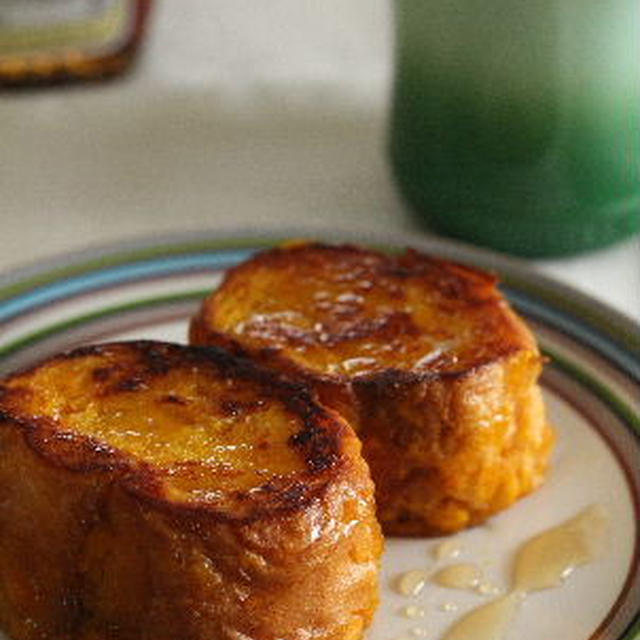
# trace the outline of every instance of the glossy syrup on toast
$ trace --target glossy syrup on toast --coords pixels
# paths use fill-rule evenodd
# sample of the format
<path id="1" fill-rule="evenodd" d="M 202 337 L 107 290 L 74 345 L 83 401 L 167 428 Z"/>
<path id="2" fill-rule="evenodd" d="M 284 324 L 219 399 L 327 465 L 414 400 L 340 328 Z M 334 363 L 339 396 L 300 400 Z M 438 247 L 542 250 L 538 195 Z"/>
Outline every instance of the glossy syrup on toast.
<path id="1" fill-rule="evenodd" d="M 0 383 L 0 624 L 15 639 L 123 640 L 300 639 L 350 640 L 360 637 L 376 606 L 381 535 L 375 518 L 372 485 L 355 433 L 341 417 L 316 403 L 300 385 L 280 381 L 271 373 L 219 350 L 137 341 L 86 347 L 51 359 Z"/>
<path id="2" fill-rule="evenodd" d="M 495 276 L 464 266 L 411 251 L 396 256 L 358 247 L 300 243 L 265 251 L 230 271 L 219 288 L 207 298 L 189 328 L 192 343 L 222 346 L 313 387 L 322 402 L 338 411 L 356 428 L 375 483 L 379 517 L 387 534 L 422 535 L 448 533 L 479 522 L 537 487 L 543 480 L 553 440 L 537 382 L 543 364 L 533 335 L 499 292 Z"/>

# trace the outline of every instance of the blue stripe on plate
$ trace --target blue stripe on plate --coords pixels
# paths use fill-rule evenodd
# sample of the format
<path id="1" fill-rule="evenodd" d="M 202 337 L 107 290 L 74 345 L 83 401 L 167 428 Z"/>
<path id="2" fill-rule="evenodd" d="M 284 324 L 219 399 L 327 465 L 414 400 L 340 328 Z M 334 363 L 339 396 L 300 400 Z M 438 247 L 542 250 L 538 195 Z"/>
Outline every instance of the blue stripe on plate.
<path id="1" fill-rule="evenodd" d="M 527 295 L 527 294 L 507 286 L 502 287 L 511 302 L 526 315 L 544 322 L 562 331 L 598 352 L 614 363 L 636 381 L 640 383 L 640 357 L 624 349 L 616 343 L 614 339 L 584 323 L 578 316 L 571 315 Z"/>
<path id="2" fill-rule="evenodd" d="M 193 254 L 173 255 L 136 263 L 128 263 L 109 268 L 92 271 L 51 283 L 10 299 L 0 305 L 0 322 L 5 321 L 21 313 L 73 296 L 101 288 L 144 278 L 174 274 L 191 270 L 207 268 L 218 269 L 228 268 L 244 260 L 252 254 L 254 249 L 235 250 Z"/>
<path id="3" fill-rule="evenodd" d="M 198 269 L 224 269 L 245 260 L 258 249 L 252 248 L 236 249 L 216 249 L 206 252 L 180 254 L 121 264 L 116 266 L 93 270 L 39 287 L 10 299 L 0 304 L 0 322 L 45 305 L 61 301 L 67 298 L 106 287 L 146 278 L 160 277 Z M 503 289 L 511 301 L 526 314 L 555 326 L 599 351 L 640 383 L 640 358 L 620 347 L 615 339 L 583 322 L 578 317 L 553 307 L 513 287 L 504 285 Z"/>

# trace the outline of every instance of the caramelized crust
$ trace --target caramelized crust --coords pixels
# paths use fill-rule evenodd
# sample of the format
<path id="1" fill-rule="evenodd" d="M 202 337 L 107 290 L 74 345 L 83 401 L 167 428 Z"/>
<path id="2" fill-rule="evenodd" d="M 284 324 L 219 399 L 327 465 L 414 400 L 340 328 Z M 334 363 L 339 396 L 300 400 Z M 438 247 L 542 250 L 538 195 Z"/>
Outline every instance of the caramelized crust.
<path id="1" fill-rule="evenodd" d="M 379 518 L 387 534 L 425 535 L 451 532 L 481 521 L 537 487 L 543 479 L 553 438 L 545 417 L 537 379 L 541 370 L 541 359 L 533 336 L 499 293 L 493 275 L 410 251 L 396 257 L 351 246 L 297 244 L 262 253 L 229 272 L 219 289 L 206 299 L 190 327 L 190 340 L 196 344 L 220 345 L 312 386 L 323 403 L 340 412 L 356 428 L 375 483 Z"/>
<path id="2" fill-rule="evenodd" d="M 382 541 L 374 513 L 373 488 L 354 433 L 342 418 L 312 401 L 300 386 L 278 381 L 270 374 L 219 350 L 145 342 L 93 346 L 65 354 L 5 380 L 0 387 L 0 624 L 15 640 L 153 640 L 275 640 L 280 638 L 342 640 L 359 639 L 377 604 L 377 574 Z"/>

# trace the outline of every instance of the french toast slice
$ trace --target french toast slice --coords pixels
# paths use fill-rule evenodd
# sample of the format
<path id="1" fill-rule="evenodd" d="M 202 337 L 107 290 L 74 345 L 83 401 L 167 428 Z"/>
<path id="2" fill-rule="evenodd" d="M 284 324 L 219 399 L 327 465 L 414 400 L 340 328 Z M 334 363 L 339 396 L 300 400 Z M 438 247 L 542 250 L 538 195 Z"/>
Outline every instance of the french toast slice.
<path id="1" fill-rule="evenodd" d="M 309 640 L 353 640 L 360 638 L 378 603 L 377 578 L 382 541 L 375 515 L 373 488 L 358 438 L 344 418 L 314 402 L 300 386 L 277 380 L 272 374 L 220 350 L 147 342 L 94 345 L 55 357 L 28 371 L 8 377 L 0 385 L 0 626 L 15 640 Z"/>
<path id="2" fill-rule="evenodd" d="M 543 480 L 553 442 L 537 381 L 543 364 L 534 337 L 498 291 L 495 276 L 408 250 L 404 255 L 389 255 L 357 247 L 301 243 L 265 251 L 230 271 L 219 288 L 206 299 L 190 325 L 190 341 L 195 344 L 220 345 L 311 386 L 322 402 L 345 416 L 363 441 L 363 454 L 370 467 L 375 486 L 378 517 L 386 534 L 433 535 L 453 532 L 482 521 L 537 487 Z"/>

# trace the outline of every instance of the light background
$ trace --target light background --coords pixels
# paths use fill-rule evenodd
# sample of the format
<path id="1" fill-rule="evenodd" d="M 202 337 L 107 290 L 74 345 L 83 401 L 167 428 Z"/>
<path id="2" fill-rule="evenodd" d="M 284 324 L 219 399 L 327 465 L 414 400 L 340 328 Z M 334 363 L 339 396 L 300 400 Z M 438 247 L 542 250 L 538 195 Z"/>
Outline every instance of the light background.
<path id="1" fill-rule="evenodd" d="M 349 230 L 404 231 L 417 228 L 396 195 L 388 173 L 385 154 L 385 127 L 392 68 L 391 2 L 384 0 L 322 0 L 272 0 L 262 3 L 245 0 L 166 0 L 157 2 L 145 51 L 135 72 L 123 80 L 108 85 L 65 91 L 0 95 L 0 230 L 3 240 L 0 271 L 72 249 L 141 235 L 207 228 L 260 230 L 290 225 Z M 615 247 L 570 259 L 530 261 L 534 267 L 599 298 L 640 320 L 640 241 L 637 237 Z"/>

